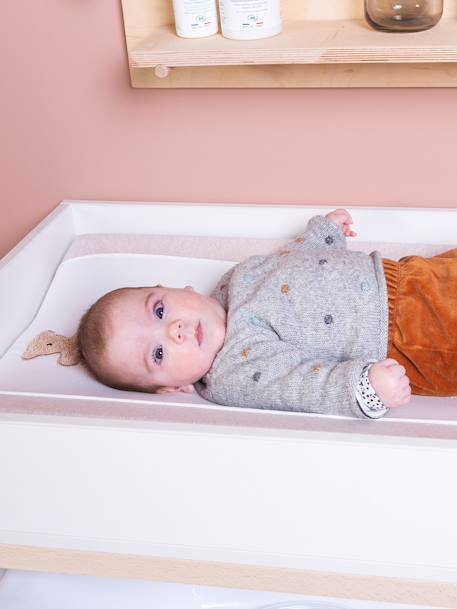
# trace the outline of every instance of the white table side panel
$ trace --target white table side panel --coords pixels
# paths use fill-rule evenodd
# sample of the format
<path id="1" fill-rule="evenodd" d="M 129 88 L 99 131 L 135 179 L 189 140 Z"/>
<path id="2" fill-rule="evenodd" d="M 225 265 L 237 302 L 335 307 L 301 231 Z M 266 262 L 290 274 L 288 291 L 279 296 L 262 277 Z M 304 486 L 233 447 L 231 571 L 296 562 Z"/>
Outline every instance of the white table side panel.
<path id="1" fill-rule="evenodd" d="M 107 233 L 158 234 L 253 237 L 277 238 L 294 236 L 305 228 L 307 222 L 313 215 L 329 213 L 335 206 L 224 204 L 173 203 L 149 203 L 131 202 L 127 203 L 68 201 L 73 210 L 77 234 L 94 233 Z M 359 237 L 362 241 L 389 241 L 395 243 L 457 243 L 457 209 L 433 208 L 435 209 L 347 206 L 353 216 Z"/>
<path id="2" fill-rule="evenodd" d="M 9 420 L 0 425 L 0 460 L 2 464 L 2 487 L 9 492 L 0 503 L 0 543 L 88 550 L 197 560 L 307 569 L 457 583 L 457 530 L 455 526 L 457 499 L 453 483 L 457 466 L 457 446 L 455 442 L 407 439 L 397 440 L 356 437 L 343 439 L 337 435 L 300 432 L 273 432 L 178 425 L 141 424 L 41 423 Z"/>
<path id="3" fill-rule="evenodd" d="M 9 253 L 0 262 L 0 316 L 2 320 L 8 320 L 8 324 L 2 324 L 2 329 L 0 335 L 0 357 L 23 330 L 32 320 L 42 301 L 51 280 L 58 265 L 74 236 L 72 207 L 67 205 L 60 205 L 50 214 Z"/>

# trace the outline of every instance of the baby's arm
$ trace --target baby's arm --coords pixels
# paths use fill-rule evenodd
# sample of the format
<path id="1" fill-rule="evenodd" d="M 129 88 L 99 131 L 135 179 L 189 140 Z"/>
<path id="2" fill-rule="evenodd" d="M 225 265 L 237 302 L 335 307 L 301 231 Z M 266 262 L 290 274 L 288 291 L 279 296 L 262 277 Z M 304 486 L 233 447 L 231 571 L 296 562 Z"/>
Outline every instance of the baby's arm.
<path id="1" fill-rule="evenodd" d="M 346 238 L 357 235 L 350 227 L 352 223 L 352 219 L 348 211 L 340 208 L 329 213 L 325 216 L 320 215 L 312 217 L 309 221 L 304 232 L 298 236 L 287 245 L 287 249 L 324 250 L 338 250 L 346 248 Z"/>
<path id="2" fill-rule="evenodd" d="M 356 397 L 357 388 L 363 371 L 368 362 L 363 359 L 337 361 L 306 359 L 303 352 L 293 344 L 276 340 L 269 340 L 260 328 L 257 340 L 251 339 L 249 343 L 242 341 L 234 343 L 233 347 L 215 369 L 207 375 L 208 384 L 203 397 L 220 404 L 245 407 L 336 415 L 364 418 L 377 418 L 386 412 L 385 407 L 375 413 L 360 407 Z"/>

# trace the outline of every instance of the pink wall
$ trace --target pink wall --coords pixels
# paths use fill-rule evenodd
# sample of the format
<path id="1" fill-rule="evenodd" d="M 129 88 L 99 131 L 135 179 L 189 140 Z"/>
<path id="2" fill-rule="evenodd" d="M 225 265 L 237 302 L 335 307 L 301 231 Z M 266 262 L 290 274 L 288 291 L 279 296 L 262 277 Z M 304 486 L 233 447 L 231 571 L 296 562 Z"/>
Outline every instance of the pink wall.
<path id="1" fill-rule="evenodd" d="M 7 27 L 0 59 L 4 89 L 2 97 L 2 184 L 1 256 L 64 198 L 132 200 L 194 201 L 410 205 L 457 207 L 455 148 L 457 140 L 457 89 L 380 90 L 132 90 L 129 85 L 119 0 L 49 0 L 45 3 L 16 0 L 2 6 L 2 21 Z"/>

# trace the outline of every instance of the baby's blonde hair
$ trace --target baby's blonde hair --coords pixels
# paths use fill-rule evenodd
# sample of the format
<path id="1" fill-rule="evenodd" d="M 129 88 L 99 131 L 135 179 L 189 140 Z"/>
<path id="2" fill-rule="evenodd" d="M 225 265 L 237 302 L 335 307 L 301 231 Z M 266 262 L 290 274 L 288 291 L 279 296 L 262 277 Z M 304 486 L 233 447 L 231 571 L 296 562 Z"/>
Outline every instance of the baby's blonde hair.
<path id="1" fill-rule="evenodd" d="M 89 307 L 81 319 L 78 326 L 77 335 L 78 347 L 82 358 L 82 362 L 94 377 L 104 384 L 116 389 L 132 391 L 154 392 L 158 387 L 146 387 L 129 384 L 120 380 L 106 364 L 106 352 L 108 347 L 109 325 L 110 312 L 114 304 L 124 291 L 137 288 L 126 287 L 116 289 L 105 294 Z"/>

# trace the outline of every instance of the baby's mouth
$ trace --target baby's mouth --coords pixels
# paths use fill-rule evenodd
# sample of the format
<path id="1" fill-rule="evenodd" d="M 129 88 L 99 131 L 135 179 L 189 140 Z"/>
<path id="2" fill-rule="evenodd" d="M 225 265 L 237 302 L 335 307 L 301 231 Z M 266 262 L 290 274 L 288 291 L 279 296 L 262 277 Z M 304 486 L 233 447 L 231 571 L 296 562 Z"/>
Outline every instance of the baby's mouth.
<path id="1" fill-rule="evenodd" d="M 200 322 L 199 321 L 195 331 L 195 336 L 200 347 L 203 341 L 203 329 Z"/>

